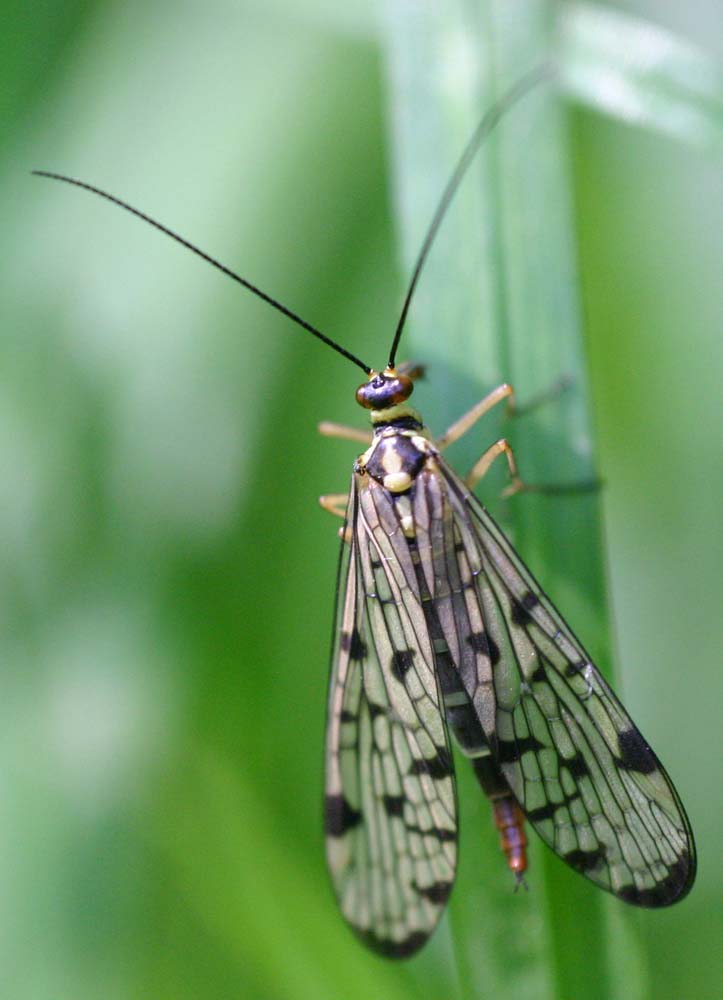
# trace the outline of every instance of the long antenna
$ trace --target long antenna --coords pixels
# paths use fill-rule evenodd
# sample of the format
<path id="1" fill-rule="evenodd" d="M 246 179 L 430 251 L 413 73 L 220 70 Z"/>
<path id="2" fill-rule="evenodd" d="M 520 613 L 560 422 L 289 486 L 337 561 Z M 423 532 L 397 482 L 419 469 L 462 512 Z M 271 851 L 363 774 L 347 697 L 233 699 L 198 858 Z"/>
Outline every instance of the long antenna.
<path id="1" fill-rule="evenodd" d="M 31 174 L 60 181 L 91 192 L 116 205 L 142 220 L 177 242 L 260 298 L 344 357 L 362 369 L 368 375 L 373 370 L 361 360 L 292 311 L 247 280 L 175 232 L 119 198 L 86 182 L 57 173 L 41 170 L 33 170 Z"/>
<path id="2" fill-rule="evenodd" d="M 495 127 L 507 111 L 540 83 L 554 76 L 554 67 L 550 64 L 546 63 L 538 66 L 520 78 L 491 106 L 478 125 L 467 144 L 445 188 L 431 221 L 416 261 L 393 339 L 390 354 L 389 367 L 394 367 L 396 354 L 411 302 L 421 272 L 435 238 L 449 206 L 465 174 L 484 140 Z"/>

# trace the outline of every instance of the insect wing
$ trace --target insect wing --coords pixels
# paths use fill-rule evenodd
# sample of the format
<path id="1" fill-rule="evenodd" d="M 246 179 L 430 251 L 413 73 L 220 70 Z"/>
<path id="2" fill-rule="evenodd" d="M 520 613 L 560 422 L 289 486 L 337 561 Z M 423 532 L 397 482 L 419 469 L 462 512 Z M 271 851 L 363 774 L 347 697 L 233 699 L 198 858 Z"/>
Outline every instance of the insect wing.
<path id="1" fill-rule="evenodd" d="M 461 660 L 460 675 L 501 771 L 535 831 L 568 864 L 606 890 L 633 904 L 651 907 L 670 905 L 688 892 L 695 876 L 695 853 L 691 828 L 678 796 L 663 767 L 580 644 L 487 511 L 440 458 L 440 471 L 447 487 L 442 496 L 451 509 L 458 577 L 475 585 L 467 588 L 469 614 L 456 614 L 456 631 L 473 637 L 472 646 L 479 651 L 476 668 Z"/>
<path id="2" fill-rule="evenodd" d="M 353 929 L 368 945 L 386 956 L 405 957 L 421 947 L 437 924 L 453 885 L 457 852 L 457 814 L 454 775 L 441 698 L 413 557 L 389 494 L 370 477 L 353 477 L 340 566 L 335 648 L 333 652 L 327 726 L 325 821 L 328 865 L 341 910 Z"/>

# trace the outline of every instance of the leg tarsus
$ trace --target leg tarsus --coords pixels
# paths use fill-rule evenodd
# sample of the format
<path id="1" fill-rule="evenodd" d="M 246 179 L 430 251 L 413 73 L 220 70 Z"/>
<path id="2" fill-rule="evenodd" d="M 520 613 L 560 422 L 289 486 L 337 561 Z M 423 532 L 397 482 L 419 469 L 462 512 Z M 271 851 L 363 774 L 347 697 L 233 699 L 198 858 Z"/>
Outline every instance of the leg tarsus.
<path id="1" fill-rule="evenodd" d="M 518 472 L 513 450 L 506 439 L 502 438 L 485 451 L 472 468 L 465 478 L 465 482 L 471 491 L 485 475 L 496 458 L 504 453 L 507 463 L 511 482 L 505 491 L 503 495 L 508 496 L 523 490 L 526 486 L 521 479 Z"/>
<path id="2" fill-rule="evenodd" d="M 572 375 L 562 375 L 552 386 L 521 406 L 517 401 L 513 387 L 509 383 L 504 383 L 494 389 L 452 425 L 437 439 L 436 444 L 439 450 L 443 450 L 470 430 L 478 420 L 503 400 L 507 399 L 507 414 L 514 417 L 526 415 L 548 402 L 560 396 L 574 384 Z"/>
<path id="3" fill-rule="evenodd" d="M 346 514 L 349 498 L 349 494 L 331 494 L 319 496 L 319 505 L 326 511 L 332 515 L 340 517 L 345 520 L 345 524 L 338 529 L 338 534 L 341 539 L 349 545 L 352 535 L 351 529 L 348 523 L 346 523 Z"/>
<path id="4" fill-rule="evenodd" d="M 513 450 L 505 438 L 499 440 L 483 453 L 465 478 L 465 484 L 472 490 L 488 471 L 495 459 L 504 454 L 506 459 L 511 483 L 502 491 L 501 497 L 508 498 L 519 493 L 533 493 L 554 496 L 574 495 L 599 491 L 602 485 L 601 480 L 597 479 L 569 484 L 529 484 L 520 477 Z"/>
<path id="5" fill-rule="evenodd" d="M 319 505 L 326 511 L 331 514 L 338 517 L 345 518 L 349 498 L 349 494 L 331 494 L 319 496 Z"/>

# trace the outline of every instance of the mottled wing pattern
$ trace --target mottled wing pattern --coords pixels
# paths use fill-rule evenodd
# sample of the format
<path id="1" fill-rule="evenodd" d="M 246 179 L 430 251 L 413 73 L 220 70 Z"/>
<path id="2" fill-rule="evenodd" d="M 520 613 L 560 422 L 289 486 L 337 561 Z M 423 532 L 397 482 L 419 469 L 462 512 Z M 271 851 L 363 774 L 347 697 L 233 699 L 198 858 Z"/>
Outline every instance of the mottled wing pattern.
<path id="1" fill-rule="evenodd" d="M 349 543 L 344 543 L 340 566 L 336 640 L 333 655 L 327 727 L 325 814 L 328 864 L 341 910 L 351 926 L 368 945 L 387 956 L 404 957 L 423 945 L 437 923 L 453 885 L 457 850 L 457 815 L 454 776 L 433 652 L 422 603 L 413 550 L 405 539 L 391 495 L 370 477 L 354 476 L 347 517 Z"/>
<path id="2" fill-rule="evenodd" d="M 422 473 L 416 482 L 415 519 L 433 510 L 438 538 L 434 548 L 438 577 L 444 574 L 451 583 L 448 614 L 441 619 L 461 677 L 503 775 L 537 833 L 567 863 L 601 887 L 631 903 L 652 907 L 668 905 L 685 895 L 694 880 L 695 858 L 692 833 L 680 800 L 664 769 L 589 657 L 486 510 L 440 458 L 440 475 Z"/>

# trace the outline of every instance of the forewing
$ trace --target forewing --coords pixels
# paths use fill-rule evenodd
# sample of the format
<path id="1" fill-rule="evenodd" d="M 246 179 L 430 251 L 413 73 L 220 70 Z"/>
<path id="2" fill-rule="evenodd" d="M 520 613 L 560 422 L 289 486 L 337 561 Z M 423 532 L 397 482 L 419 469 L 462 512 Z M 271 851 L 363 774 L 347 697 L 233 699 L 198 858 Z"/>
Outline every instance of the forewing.
<path id="1" fill-rule="evenodd" d="M 451 509 L 443 521 L 453 521 L 456 573 L 464 603 L 455 613 L 455 626 L 463 648 L 458 660 L 460 674 L 503 775 L 537 833 L 567 863 L 601 887 L 634 904 L 652 907 L 668 905 L 687 893 L 695 876 L 695 854 L 691 829 L 678 796 L 663 767 L 585 651 L 486 510 L 445 463 L 439 463 L 445 486 L 441 502 Z"/>
<path id="2" fill-rule="evenodd" d="M 336 638 L 333 652 L 327 727 L 325 815 L 328 865 L 342 913 L 359 936 L 374 949 L 388 956 L 404 957 L 418 950 L 436 926 L 452 887 L 456 867 L 457 839 L 456 797 L 452 761 L 433 656 L 412 553 L 402 531 L 390 495 L 372 479 L 354 476 L 347 517 L 349 543 L 344 543 L 340 566 Z"/>

